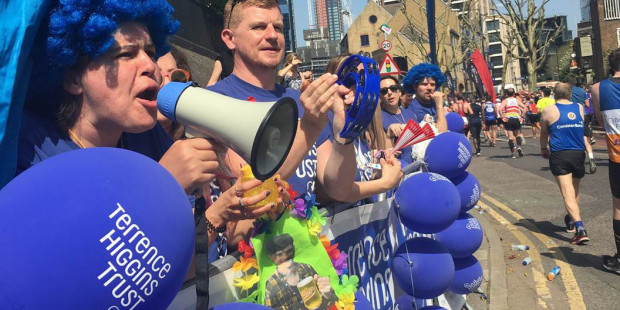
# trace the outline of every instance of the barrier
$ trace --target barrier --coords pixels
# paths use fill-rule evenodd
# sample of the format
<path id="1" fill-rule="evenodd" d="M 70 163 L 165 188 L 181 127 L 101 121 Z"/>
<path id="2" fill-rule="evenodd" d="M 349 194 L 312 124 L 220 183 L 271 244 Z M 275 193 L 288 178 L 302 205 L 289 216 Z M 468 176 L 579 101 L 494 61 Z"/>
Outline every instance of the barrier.
<path id="1" fill-rule="evenodd" d="M 360 279 L 359 291 L 367 297 L 374 309 L 394 309 L 397 298 L 404 294 L 394 282 L 391 272 L 391 259 L 399 244 L 410 238 L 421 236 L 402 225 L 392 205 L 393 200 L 389 199 L 378 203 L 365 205 L 341 211 L 328 218 L 323 232 L 330 240 L 334 240 L 339 243 L 339 249 L 348 254 L 347 258 L 350 274 L 356 274 Z M 209 284 L 210 300 L 210 307 L 232 302 L 237 300 L 236 292 L 233 286 L 233 281 L 236 273 L 230 269 L 236 260 L 230 255 L 213 263 L 210 267 L 210 280 Z M 195 286 L 190 279 L 184 286 L 168 309 L 194 310 L 196 301 Z M 447 292 L 438 298 L 439 305 L 447 309 L 462 309 L 465 303 L 465 296 Z"/>

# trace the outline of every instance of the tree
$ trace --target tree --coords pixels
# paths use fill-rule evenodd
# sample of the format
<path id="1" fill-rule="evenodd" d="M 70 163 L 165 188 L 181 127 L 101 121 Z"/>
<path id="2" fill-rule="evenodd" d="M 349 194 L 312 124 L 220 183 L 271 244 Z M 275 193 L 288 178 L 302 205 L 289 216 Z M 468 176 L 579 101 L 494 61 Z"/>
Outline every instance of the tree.
<path id="1" fill-rule="evenodd" d="M 466 12 L 457 17 L 457 13 L 452 10 L 452 0 L 438 2 L 435 13 L 436 32 L 437 58 L 440 67 L 444 70 L 450 72 L 457 67 L 461 67 L 476 48 L 484 50 L 483 45 L 484 36 L 482 26 L 487 14 L 474 8 L 471 1 L 464 2 L 462 11 Z M 407 55 L 409 59 L 418 59 L 422 61 L 429 61 L 428 56 L 430 50 L 427 25 L 426 0 L 401 0 L 401 8 L 397 14 L 402 14 L 404 18 L 396 18 L 392 20 L 405 20 L 397 25 L 391 25 L 395 30 L 396 51 L 403 55 Z"/>
<path id="2" fill-rule="evenodd" d="M 531 91 L 535 90 L 538 70 L 542 68 L 549 53 L 549 47 L 562 33 L 565 26 L 563 19 L 558 23 L 555 19 L 553 27 L 545 27 L 545 6 L 551 0 L 542 0 L 540 5 L 536 5 L 535 0 L 494 0 L 492 9 L 502 22 L 507 28 L 507 33 L 518 34 L 514 36 L 517 46 L 520 50 L 520 54 L 512 53 L 511 57 L 524 60 L 527 64 L 528 80 L 528 86 Z M 498 4 L 504 7 L 505 13 L 498 11 Z M 503 45 L 508 48 L 513 46 L 508 45 Z"/>

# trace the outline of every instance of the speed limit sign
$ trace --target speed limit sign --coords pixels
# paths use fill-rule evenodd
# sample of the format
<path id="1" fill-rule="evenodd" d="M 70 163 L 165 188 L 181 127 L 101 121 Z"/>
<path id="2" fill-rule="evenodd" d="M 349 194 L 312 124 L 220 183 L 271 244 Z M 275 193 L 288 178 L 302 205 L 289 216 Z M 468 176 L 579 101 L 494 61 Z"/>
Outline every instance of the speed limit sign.
<path id="1" fill-rule="evenodd" d="M 392 46 L 391 42 L 388 40 L 384 40 L 383 42 L 382 40 L 381 46 L 382 50 L 386 51 L 386 52 L 390 50 L 391 50 Z"/>

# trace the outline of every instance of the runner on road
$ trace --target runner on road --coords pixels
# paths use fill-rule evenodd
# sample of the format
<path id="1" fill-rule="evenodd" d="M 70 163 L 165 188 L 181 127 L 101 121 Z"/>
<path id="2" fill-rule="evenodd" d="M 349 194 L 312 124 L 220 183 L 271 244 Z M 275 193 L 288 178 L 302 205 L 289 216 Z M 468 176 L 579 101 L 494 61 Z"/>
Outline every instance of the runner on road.
<path id="1" fill-rule="evenodd" d="M 557 83 L 554 89 L 556 104 L 545 109 L 542 116 L 542 127 L 540 140 L 541 154 L 544 158 L 548 158 L 551 172 L 555 177 L 560 189 L 568 215 L 565 216 L 566 231 L 576 233 L 569 241 L 573 244 L 583 244 L 590 240 L 581 220 L 579 206 L 579 186 L 581 178 L 585 175 L 585 169 L 583 163 L 585 156 L 585 141 L 583 137 L 584 125 L 583 120 L 584 116 L 583 106 L 569 101 L 571 93 L 571 85 L 567 83 Z"/>
<path id="2" fill-rule="evenodd" d="M 516 150 L 519 157 L 523 157 L 523 152 L 521 148 L 523 141 L 522 137 L 519 137 L 521 128 L 522 114 L 526 107 L 515 95 L 515 89 L 513 84 L 507 84 L 505 87 L 505 91 L 507 98 L 503 100 L 500 107 L 501 115 L 505 128 L 508 133 L 509 144 L 510 150 L 512 154 L 512 158 L 518 158 L 514 151 Z M 516 143 L 516 149 L 515 146 L 515 141 Z"/>
<path id="3" fill-rule="evenodd" d="M 608 60 L 613 77 L 602 81 L 592 86 L 592 98 L 596 117 L 600 125 L 604 125 L 609 156 L 609 180 L 613 198 L 613 228 L 614 236 L 617 252 L 615 256 L 603 256 L 603 268 L 620 274 L 620 49 L 616 49 L 610 53 Z"/>
<path id="4" fill-rule="evenodd" d="M 581 87 L 581 85 L 574 76 L 570 75 L 566 77 L 566 82 L 572 85 L 572 91 L 570 101 L 575 103 L 579 103 L 584 109 L 584 114 L 586 105 L 587 95 L 586 91 Z M 593 152 L 592 147 L 590 144 L 589 138 L 587 135 L 587 131 L 584 127 L 584 132 L 585 146 L 588 156 L 589 163 L 590 173 L 596 173 L 596 166 Z M 585 122 L 585 115 L 584 120 Z"/>
<path id="5" fill-rule="evenodd" d="M 494 147 L 496 143 L 497 136 L 496 115 L 496 108 L 494 104 L 488 96 L 484 106 L 484 125 L 483 129 L 487 138 L 490 142 L 490 146 Z"/>

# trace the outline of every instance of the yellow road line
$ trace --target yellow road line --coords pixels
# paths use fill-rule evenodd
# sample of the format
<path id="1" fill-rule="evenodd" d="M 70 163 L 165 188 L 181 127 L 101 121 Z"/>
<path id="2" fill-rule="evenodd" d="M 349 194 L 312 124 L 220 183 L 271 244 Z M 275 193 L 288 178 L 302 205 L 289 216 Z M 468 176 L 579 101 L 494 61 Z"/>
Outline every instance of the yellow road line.
<path id="1" fill-rule="evenodd" d="M 567 260 L 562 251 L 556 250 L 557 244 L 547 236 L 541 233 L 539 229 L 535 225 L 515 211 L 493 198 L 482 192 L 481 197 L 503 210 L 519 221 L 530 230 L 533 235 L 546 247 L 553 256 L 555 260 L 555 264 L 561 268 L 561 278 L 563 282 L 571 309 L 584 309 L 586 308 L 583 296 L 578 285 L 571 267 L 567 262 Z"/>
<path id="2" fill-rule="evenodd" d="M 551 300 L 552 298 L 550 290 L 549 290 L 547 281 L 544 275 L 544 271 L 541 261 L 540 254 L 529 238 L 524 234 L 513 224 L 497 212 L 481 201 L 477 203 L 486 209 L 487 212 L 503 225 L 523 244 L 530 245 L 530 249 L 527 251 L 527 255 L 529 255 L 532 260 L 532 275 L 535 282 L 536 290 L 538 297 L 538 305 L 543 308 L 549 308 L 545 300 Z"/>

